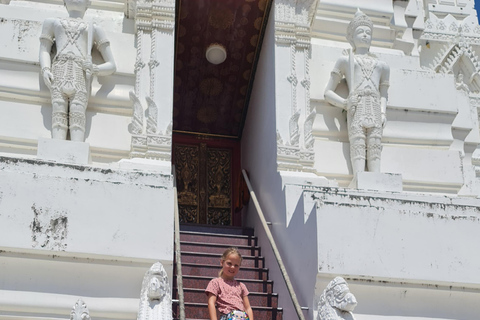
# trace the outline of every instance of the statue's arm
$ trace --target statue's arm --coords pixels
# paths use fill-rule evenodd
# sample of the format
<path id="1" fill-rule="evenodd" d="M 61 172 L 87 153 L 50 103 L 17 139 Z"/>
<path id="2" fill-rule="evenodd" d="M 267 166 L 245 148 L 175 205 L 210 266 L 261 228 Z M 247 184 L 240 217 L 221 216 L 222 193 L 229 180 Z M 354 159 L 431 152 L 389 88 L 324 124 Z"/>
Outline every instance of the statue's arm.
<path id="1" fill-rule="evenodd" d="M 345 67 L 347 60 L 341 57 L 336 63 L 326 87 L 324 95 L 325 100 L 334 106 L 344 109 L 348 108 L 347 107 L 347 100 L 338 95 L 335 91 L 338 85 L 344 76 L 345 74 Z"/>
<path id="2" fill-rule="evenodd" d="M 101 76 L 104 76 L 112 74 L 116 71 L 116 66 L 111 48 L 110 43 L 106 37 L 104 30 L 100 27 L 94 24 L 94 38 L 97 48 L 101 54 L 105 62 L 95 67 L 97 68 L 96 73 Z"/>
<path id="3" fill-rule="evenodd" d="M 41 69 L 41 73 L 44 81 L 49 89 L 53 80 L 53 75 L 51 71 L 51 57 L 50 55 L 52 47 L 54 43 L 54 29 L 55 19 L 45 19 L 42 29 L 42 33 L 40 37 L 40 42 L 39 61 Z"/>
<path id="4" fill-rule="evenodd" d="M 379 89 L 381 100 L 381 111 L 382 123 L 384 127 L 386 124 L 386 111 L 388 96 L 389 81 L 390 75 L 390 69 L 388 65 L 389 64 L 383 63 L 382 72 L 382 74 L 380 80 Z"/>

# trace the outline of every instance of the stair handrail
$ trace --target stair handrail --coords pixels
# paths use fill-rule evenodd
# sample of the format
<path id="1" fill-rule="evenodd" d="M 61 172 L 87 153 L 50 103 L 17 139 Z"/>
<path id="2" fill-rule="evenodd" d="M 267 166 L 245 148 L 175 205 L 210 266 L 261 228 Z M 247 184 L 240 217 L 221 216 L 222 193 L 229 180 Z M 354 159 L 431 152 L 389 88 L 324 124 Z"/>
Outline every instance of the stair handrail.
<path id="1" fill-rule="evenodd" d="M 180 242 L 180 224 L 177 193 L 176 174 L 175 165 L 172 165 L 173 184 L 174 196 L 174 234 L 175 232 L 174 241 L 175 248 L 176 268 L 176 276 L 178 296 L 179 306 L 179 320 L 185 320 L 185 307 L 183 286 L 182 269 L 181 259 Z"/>
<path id="2" fill-rule="evenodd" d="M 243 169 L 241 170 L 250 193 L 251 198 L 255 206 L 263 227 L 271 246 L 280 269 L 288 290 L 299 320 L 305 320 L 304 316 L 302 312 L 302 308 L 299 303 L 282 259 L 277 247 L 274 239 L 259 203 L 253 190 L 252 186 L 245 170 Z"/>

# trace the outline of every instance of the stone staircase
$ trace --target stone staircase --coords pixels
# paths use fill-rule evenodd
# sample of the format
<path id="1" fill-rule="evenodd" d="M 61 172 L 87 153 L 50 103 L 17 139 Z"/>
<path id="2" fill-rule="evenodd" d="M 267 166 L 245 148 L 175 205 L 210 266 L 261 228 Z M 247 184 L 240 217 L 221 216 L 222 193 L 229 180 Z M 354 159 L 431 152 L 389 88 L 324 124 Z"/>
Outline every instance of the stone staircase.
<path id="1" fill-rule="evenodd" d="M 207 300 L 204 290 L 211 279 L 217 277 L 220 270 L 220 257 L 226 248 L 233 246 L 238 248 L 243 258 L 242 265 L 236 279 L 245 284 L 250 292 L 249 298 L 253 311 L 255 320 L 282 320 L 282 309 L 278 307 L 278 295 L 273 292 L 273 281 L 268 280 L 268 268 L 266 268 L 264 259 L 261 255 L 261 249 L 257 245 L 257 240 L 253 233 L 253 229 L 233 227 L 221 227 L 198 225 L 182 225 L 180 229 L 180 239 L 186 319 L 209 319 Z M 173 304 L 174 320 L 179 318 L 178 305 Z M 173 298 L 178 300 L 178 293 L 175 279 L 174 283 Z"/>

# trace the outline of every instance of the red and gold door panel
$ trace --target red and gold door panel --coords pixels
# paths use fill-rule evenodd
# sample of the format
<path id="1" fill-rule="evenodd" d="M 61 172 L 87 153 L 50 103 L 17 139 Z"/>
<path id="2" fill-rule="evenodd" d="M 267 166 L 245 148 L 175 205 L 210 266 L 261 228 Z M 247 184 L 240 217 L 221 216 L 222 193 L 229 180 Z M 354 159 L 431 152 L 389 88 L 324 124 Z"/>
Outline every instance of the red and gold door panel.
<path id="1" fill-rule="evenodd" d="M 235 188 L 239 166 L 239 151 L 238 142 L 229 140 L 225 141 L 204 138 L 202 139 L 182 136 L 174 138 L 173 155 L 176 172 L 179 210 L 181 223 L 191 223 L 217 225 L 239 225 L 238 217 L 234 215 L 234 206 L 233 196 L 236 192 Z"/>

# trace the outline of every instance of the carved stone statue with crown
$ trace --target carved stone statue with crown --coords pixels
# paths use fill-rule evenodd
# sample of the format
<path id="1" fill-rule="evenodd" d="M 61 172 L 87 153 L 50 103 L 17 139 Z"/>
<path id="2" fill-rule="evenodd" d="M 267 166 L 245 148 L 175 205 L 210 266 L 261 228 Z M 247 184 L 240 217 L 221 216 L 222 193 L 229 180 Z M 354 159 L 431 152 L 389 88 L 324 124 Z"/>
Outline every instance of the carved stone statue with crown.
<path id="1" fill-rule="evenodd" d="M 347 282 L 341 277 L 336 277 L 326 287 L 319 299 L 317 320 L 354 320 L 355 318 L 352 312 L 357 304 L 356 298 L 350 291 Z"/>
<path id="2" fill-rule="evenodd" d="M 151 320 L 158 319 L 167 320 L 172 319 L 172 305 L 170 289 L 166 271 L 161 263 L 157 262 L 146 272 L 142 284 L 139 309 L 137 320 Z"/>
<path id="3" fill-rule="evenodd" d="M 359 172 L 367 171 L 374 172 L 380 172 L 381 153 L 382 147 L 381 141 L 384 127 L 386 123 L 386 113 L 387 93 L 389 85 L 389 66 L 370 52 L 372 38 L 373 24 L 370 18 L 358 10 L 347 29 L 347 39 L 353 48 L 338 59 L 325 90 L 325 100 L 331 104 L 347 111 L 348 134 L 350 145 L 350 157 L 354 176 Z M 344 78 L 349 90 L 348 97 L 344 98 L 334 91 Z"/>
<path id="4" fill-rule="evenodd" d="M 69 130 L 71 141 L 85 141 L 86 110 L 90 93 L 92 75 L 106 76 L 115 72 L 116 67 L 108 39 L 101 27 L 94 23 L 89 23 L 83 19 L 90 2 L 89 0 L 63 0 L 69 15 L 69 18 L 49 18 L 44 21 L 42 30 L 39 60 L 43 79 L 46 85 L 50 89 L 52 104 L 52 138 L 66 140 Z M 97 65 L 92 63 L 92 49 L 94 43 L 105 62 Z M 52 60 L 51 53 L 53 47 L 55 52 Z"/>

